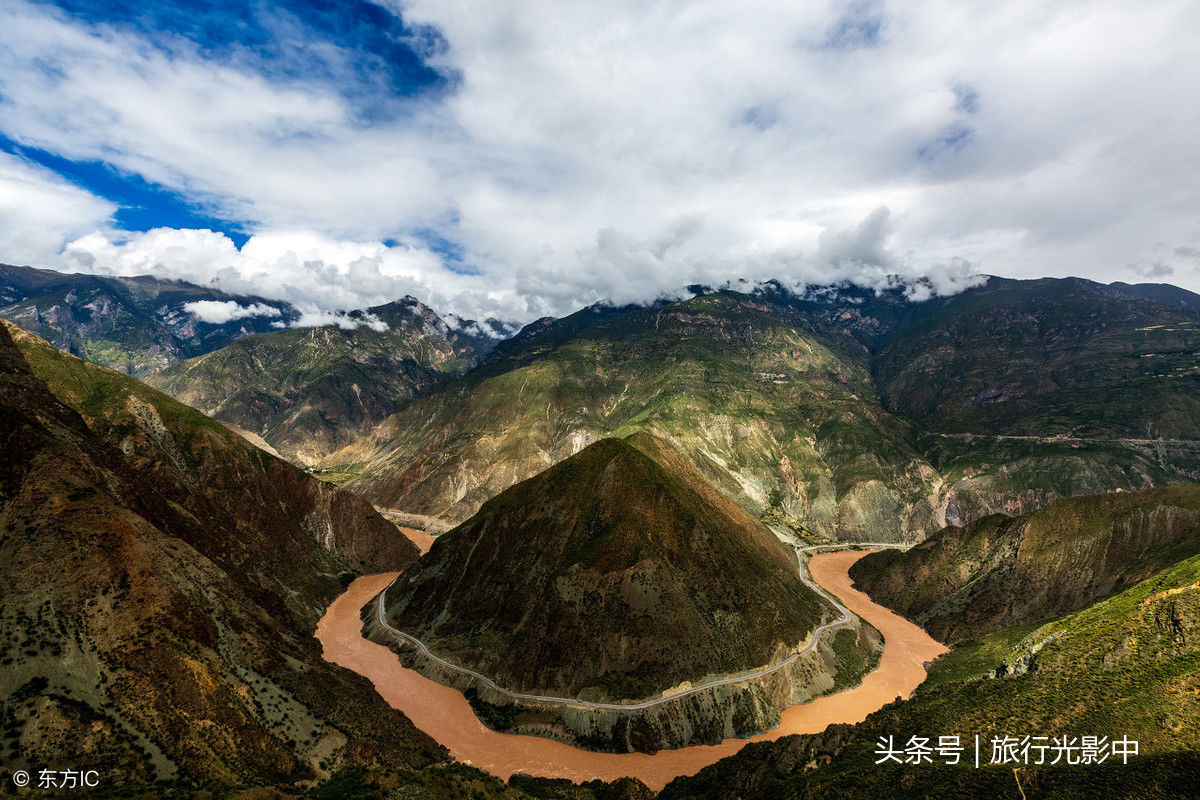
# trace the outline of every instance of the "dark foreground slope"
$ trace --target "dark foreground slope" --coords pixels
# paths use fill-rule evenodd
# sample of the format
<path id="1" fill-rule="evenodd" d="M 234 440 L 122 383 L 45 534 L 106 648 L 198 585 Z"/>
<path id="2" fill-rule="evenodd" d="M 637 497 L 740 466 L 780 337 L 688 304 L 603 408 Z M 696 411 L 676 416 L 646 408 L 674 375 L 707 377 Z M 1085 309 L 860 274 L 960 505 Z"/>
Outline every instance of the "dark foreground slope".
<path id="1" fill-rule="evenodd" d="M 63 402 L 29 366 L 5 329 L 0 329 L 0 559 L 4 727 L 3 764 L 7 767 L 96 768 L 107 787 L 152 780 L 225 785 L 275 783 L 315 777 L 342 764 L 383 761 L 418 766 L 443 758 L 439 748 L 378 699 L 367 682 L 324 663 L 310 631 L 350 565 L 336 545 L 356 541 L 371 509 L 328 498 L 300 473 L 272 472 L 269 459 L 213 424 L 187 429 L 200 415 L 164 399 L 165 418 L 135 390 L 121 395 L 128 378 L 57 354 L 40 342 L 25 342 L 40 370 L 78 410 Z M 348 549 L 360 560 L 378 560 L 381 551 L 366 546 Z M 246 495 L 226 493 L 230 482 L 244 487 Z"/>
<path id="2" fill-rule="evenodd" d="M 400 403 L 473 366 L 491 342 L 480 336 L 468 336 L 450 329 L 432 310 L 410 297 L 346 317 L 349 329 L 336 325 L 273 331 L 243 338 L 223 348 L 176 365 L 149 380 L 152 385 L 214 417 L 254 433 L 295 463 L 309 464 L 343 446 L 397 410 Z"/>
<path id="3" fill-rule="evenodd" d="M 850 571 L 853 578 L 877 601 L 924 625 L 933 635 L 951 642 L 1004 628 L 1037 622 L 1077 608 L 1148 577 L 1186 557 L 1200 553 L 1200 485 L 1185 484 L 1157 489 L 1064 499 L 1021 517 L 990 516 L 964 527 L 948 527 L 906 552 L 880 552 L 863 559 Z"/>

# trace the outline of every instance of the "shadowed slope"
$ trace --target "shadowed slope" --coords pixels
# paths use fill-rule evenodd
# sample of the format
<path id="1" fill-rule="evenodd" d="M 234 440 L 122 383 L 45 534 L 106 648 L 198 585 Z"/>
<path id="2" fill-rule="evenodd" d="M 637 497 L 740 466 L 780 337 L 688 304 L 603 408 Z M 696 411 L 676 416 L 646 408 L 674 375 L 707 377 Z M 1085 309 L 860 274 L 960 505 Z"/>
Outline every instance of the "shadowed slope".
<path id="1" fill-rule="evenodd" d="M 420 766 L 442 758 L 440 749 L 374 696 L 367 682 L 324 663 L 309 631 L 323 606 L 339 591 L 349 564 L 305 529 L 304 519 L 324 519 L 332 542 L 347 538 L 355 518 L 321 514 L 303 490 L 311 480 L 298 473 L 292 483 L 263 469 L 255 450 L 211 422 L 179 440 L 184 422 L 200 414 L 165 400 L 159 411 L 179 411 L 180 420 L 152 416 L 140 402 L 137 382 L 57 353 L 39 342 L 25 342 L 36 359 L 61 359 L 62 373 L 41 367 L 84 414 L 66 406 L 31 369 L 4 328 L 0 330 L 0 575 L 6 590 L 0 598 L 5 740 L 2 764 L 11 768 L 56 764 L 99 769 L 107 786 L 151 780 L 228 785 L 286 782 L 320 775 L 342 764 L 382 761 Z M 261 528 L 237 521 L 254 516 L 255 496 L 225 495 L 221 485 L 176 482 L 191 467 L 200 471 L 197 479 L 228 471 L 228 480 L 254 491 L 251 481 L 275 479 L 273 525 Z M 117 407 L 129 407 L 145 428 L 102 416 Z M 128 384 L 135 388 L 130 394 L 111 393 Z"/>
<path id="2" fill-rule="evenodd" d="M 287 544 L 301 536 L 305 548 L 314 539 L 335 552 L 359 572 L 403 568 L 418 556 L 417 548 L 361 498 L 315 479 L 288 463 L 261 450 L 203 414 L 127 376 L 59 352 L 40 339 L 12 325 L 8 328 L 34 374 L 46 383 L 57 399 L 81 414 L 95 434 L 119 447 L 144 484 L 200 520 L 220 522 L 207 530 L 207 537 L 230 536 L 224 550 L 236 550 L 235 542 L 273 542 L 272 566 L 276 574 L 292 570 L 293 545 Z"/>
<path id="3" fill-rule="evenodd" d="M 797 579 L 795 555 L 736 504 L 704 483 L 704 479 L 662 443 L 642 434 L 631 440 L 605 439 L 486 503 L 475 517 L 437 540 L 430 552 L 389 591 L 388 622 L 423 639 L 438 653 L 475 668 L 511 688 L 595 698 L 627 699 L 647 697 L 689 679 L 765 665 L 781 646 L 791 648 L 805 638 L 821 617 L 821 604 Z"/>

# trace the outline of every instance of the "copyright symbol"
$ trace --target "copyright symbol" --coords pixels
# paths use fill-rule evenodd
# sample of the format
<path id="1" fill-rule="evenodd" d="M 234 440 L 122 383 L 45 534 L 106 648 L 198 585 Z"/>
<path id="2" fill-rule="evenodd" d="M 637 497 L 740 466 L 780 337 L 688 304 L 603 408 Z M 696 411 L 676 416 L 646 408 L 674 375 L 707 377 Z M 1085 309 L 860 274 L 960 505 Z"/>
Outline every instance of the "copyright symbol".
<path id="1" fill-rule="evenodd" d="M 29 773 L 23 770 L 18 770 L 13 774 L 12 779 L 13 783 L 18 787 L 24 787 L 28 785 L 30 780 Z"/>

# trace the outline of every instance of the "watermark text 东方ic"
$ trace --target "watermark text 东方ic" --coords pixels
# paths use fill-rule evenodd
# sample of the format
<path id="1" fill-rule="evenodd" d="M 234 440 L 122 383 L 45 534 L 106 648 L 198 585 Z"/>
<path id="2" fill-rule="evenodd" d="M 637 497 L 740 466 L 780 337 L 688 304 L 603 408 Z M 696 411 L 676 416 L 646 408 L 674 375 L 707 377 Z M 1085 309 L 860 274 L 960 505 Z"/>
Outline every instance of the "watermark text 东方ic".
<path id="1" fill-rule="evenodd" d="M 99 772 L 95 770 L 75 769 L 58 770 L 46 768 L 32 769 L 30 770 L 15 770 L 10 777 L 11 784 L 18 788 L 29 788 L 48 790 L 84 790 L 98 787 L 100 783 Z"/>

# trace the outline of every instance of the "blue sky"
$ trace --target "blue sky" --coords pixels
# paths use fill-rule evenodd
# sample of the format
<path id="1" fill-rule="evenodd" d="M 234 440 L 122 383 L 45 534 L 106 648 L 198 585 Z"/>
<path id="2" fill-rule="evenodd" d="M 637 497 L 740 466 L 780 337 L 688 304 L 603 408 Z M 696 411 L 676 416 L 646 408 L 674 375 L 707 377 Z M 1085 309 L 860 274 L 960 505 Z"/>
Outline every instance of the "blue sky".
<path id="1" fill-rule="evenodd" d="M 102 161 L 74 161 L 36 147 L 24 146 L 0 134 L 0 151 L 52 171 L 65 180 L 89 192 L 112 201 L 117 206 L 112 219 L 121 230 L 142 232 L 157 228 L 207 228 L 226 234 L 240 247 L 249 239 L 238 221 L 210 215 L 202 205 L 190 201 L 185 195 L 160 185 L 150 183 L 135 173 L 122 173 Z"/>
<path id="2" fill-rule="evenodd" d="M 37 2 L 13 0 L 0 9 L 0 261 L 124 274 L 149 272 L 284 298 L 315 310 L 363 306 L 410 293 L 464 317 L 560 315 L 597 299 L 646 300 L 690 284 L 773 278 L 797 284 L 848 279 L 877 286 L 890 274 L 930 277 L 939 292 L 957 291 L 982 273 L 1022 276 L 1077 274 L 1102 280 L 1165 280 L 1200 289 L 1200 107 L 1184 99 L 1200 95 L 1200 6 L 1185 0 L 998 1 L 983 7 L 944 0 L 805 3 L 711 0 L 567 4 L 529 0 L 380 0 L 376 2 Z"/>
<path id="3" fill-rule="evenodd" d="M 106 2 L 102 0 L 61 0 L 51 4 L 85 25 L 126 31 L 133 37 L 172 52 L 186 42 L 197 56 L 215 62 L 235 64 L 270 81 L 320 81 L 342 96 L 365 125 L 404 114 L 405 102 L 424 94 L 444 92 L 453 85 L 453 75 L 445 76 L 426 66 L 420 52 L 435 52 L 444 46 L 433 29 L 413 32 L 400 18 L 374 3 L 343 0 L 336 2 L 243 2 L 205 1 Z M 213 215 L 211 205 L 174 189 L 147 181 L 137 173 L 116 169 L 102 160 L 76 161 L 33 146 L 24 146 L 0 133 L 0 149 L 50 169 L 77 186 L 117 203 L 116 224 L 126 231 L 146 231 L 156 228 L 207 228 L 227 234 L 239 247 L 247 240 L 243 221 Z"/>
<path id="4" fill-rule="evenodd" d="M 423 93 L 445 91 L 454 80 L 427 66 L 422 55 L 438 52 L 446 47 L 434 28 L 412 29 L 397 15 L 367 0 L 252 2 L 228 2 L 224 0 L 156 0 L 152 2 L 114 2 L 103 0 L 60 0 L 52 4 L 82 23 L 122 28 L 168 49 L 183 41 L 193 45 L 198 56 L 215 62 L 232 63 L 272 80 L 323 81 L 342 94 L 364 120 L 371 121 L 402 112 L 401 100 Z"/>

